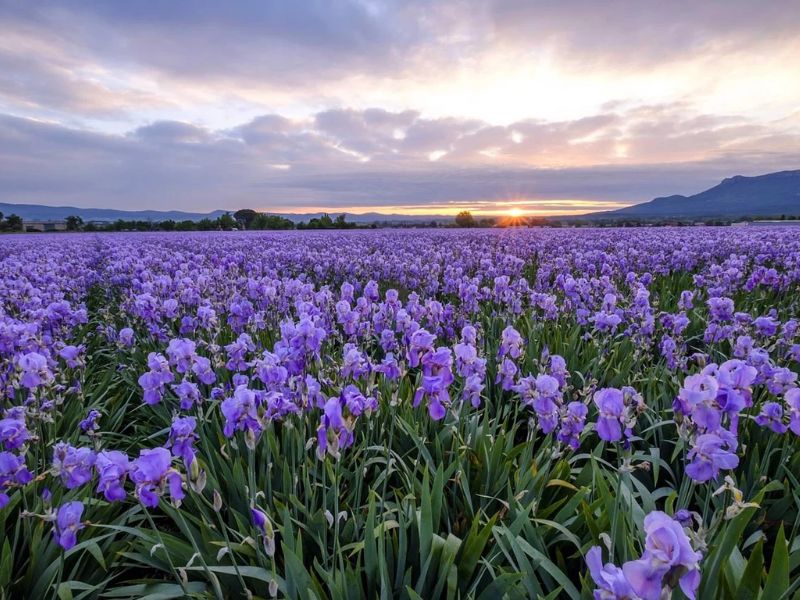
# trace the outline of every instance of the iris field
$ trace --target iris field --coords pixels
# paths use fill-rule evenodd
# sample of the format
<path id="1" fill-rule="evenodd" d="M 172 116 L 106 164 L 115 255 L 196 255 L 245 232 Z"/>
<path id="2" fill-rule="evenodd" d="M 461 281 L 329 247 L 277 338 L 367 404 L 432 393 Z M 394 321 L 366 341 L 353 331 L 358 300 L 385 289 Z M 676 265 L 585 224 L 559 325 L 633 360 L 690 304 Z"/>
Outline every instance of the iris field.
<path id="1" fill-rule="evenodd" d="M 389 231 L 9 236 L 0 239 L 0 596 L 4 598 L 112 598 L 467 599 L 800 599 L 800 330 L 800 239 L 792 228 L 693 228 Z"/>

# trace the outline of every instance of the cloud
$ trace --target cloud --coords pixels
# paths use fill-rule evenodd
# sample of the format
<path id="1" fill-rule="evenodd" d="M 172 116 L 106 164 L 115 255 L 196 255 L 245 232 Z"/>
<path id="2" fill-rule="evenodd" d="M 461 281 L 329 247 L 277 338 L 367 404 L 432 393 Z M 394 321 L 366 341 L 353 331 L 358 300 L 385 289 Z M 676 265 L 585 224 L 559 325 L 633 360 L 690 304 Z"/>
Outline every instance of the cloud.
<path id="1" fill-rule="evenodd" d="M 523 202 L 556 212 L 577 201 L 634 203 L 660 195 L 696 192 L 734 173 L 753 174 L 797 166 L 800 132 L 777 130 L 739 118 L 687 114 L 682 106 L 642 106 L 566 122 L 516 122 L 504 128 L 470 119 L 426 119 L 415 111 L 355 110 L 324 111 L 306 119 L 292 119 L 271 113 L 233 128 L 216 131 L 190 123 L 160 121 L 117 135 L 10 116 L 0 117 L 0 185 L 3 201 L 126 208 L 180 208 L 190 210 L 249 207 L 279 209 L 380 207 L 406 207 L 418 211 L 473 203 L 480 208 L 494 203 Z M 437 149 L 445 153 L 433 162 L 430 155 Z"/>
<path id="2" fill-rule="evenodd" d="M 717 54 L 752 52 L 755 46 L 768 46 L 797 38 L 800 27 L 800 13 L 794 0 L 770 0 L 766 2 L 753 2 L 749 0 L 711 0 L 703 2 L 688 0 L 675 0 L 671 2 L 628 2 L 622 1 L 598 3 L 591 0 L 570 0 L 563 2 L 520 2 L 516 0 L 499 0 L 492 2 L 489 11 L 496 38 L 512 45 L 529 40 L 544 41 L 560 54 L 585 65 L 612 62 L 618 67 L 650 65 L 677 60 L 706 53 Z"/>
<path id="3" fill-rule="evenodd" d="M 792 68 L 800 58 L 800 14 L 792 0 L 755 3 L 749 0 L 661 3 L 628 1 L 601 3 L 585 0 L 562 2 L 529 2 L 514 0 L 458 0 L 446 3 L 415 0 L 316 0 L 311 2 L 179 0 L 163 3 L 134 0 L 122 2 L 52 1 L 0 3 L 0 101 L 10 112 L 36 117 L 46 116 L 73 123 L 89 119 L 140 126 L 146 120 L 174 119 L 234 126 L 241 116 L 277 112 L 307 117 L 328 109 L 382 107 L 394 113 L 413 107 L 429 117 L 473 117 L 498 125 L 521 119 L 574 119 L 596 111 L 607 101 L 672 102 L 689 98 L 704 111 L 773 114 L 795 109 L 799 90 Z"/>

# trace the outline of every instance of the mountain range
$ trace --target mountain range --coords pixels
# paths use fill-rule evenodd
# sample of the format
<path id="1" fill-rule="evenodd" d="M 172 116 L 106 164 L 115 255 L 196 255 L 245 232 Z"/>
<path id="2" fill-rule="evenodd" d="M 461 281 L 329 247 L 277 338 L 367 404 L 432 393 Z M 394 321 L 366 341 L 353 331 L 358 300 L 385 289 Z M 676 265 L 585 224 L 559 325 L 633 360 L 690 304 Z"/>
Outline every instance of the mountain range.
<path id="1" fill-rule="evenodd" d="M 676 218 L 711 218 L 716 217 L 735 218 L 763 216 L 800 215 L 800 170 L 791 170 L 750 177 L 739 175 L 724 179 L 721 183 L 707 190 L 690 196 L 676 195 L 656 198 L 647 202 L 612 211 L 593 213 L 579 218 L 604 219 L 638 218 L 653 219 Z"/>
<path id="2" fill-rule="evenodd" d="M 63 220 L 72 215 L 79 216 L 85 221 L 112 222 L 120 219 L 128 221 L 134 220 L 158 222 L 168 220 L 181 221 L 185 220 L 198 221 L 206 218 L 215 219 L 229 211 L 217 210 L 207 213 L 176 211 L 136 210 L 132 211 L 115 209 L 85 208 L 66 206 L 51 206 L 36 204 L 0 203 L 0 213 L 6 216 L 16 214 L 26 221 L 42 221 Z M 356 214 L 344 213 L 348 221 L 358 223 L 388 222 L 403 223 L 418 223 L 436 221 L 452 221 L 452 217 L 444 215 L 408 215 L 370 212 Z M 324 213 L 271 213 L 288 219 L 296 223 L 319 217 Z M 333 215 L 342 214 L 334 211 Z"/>

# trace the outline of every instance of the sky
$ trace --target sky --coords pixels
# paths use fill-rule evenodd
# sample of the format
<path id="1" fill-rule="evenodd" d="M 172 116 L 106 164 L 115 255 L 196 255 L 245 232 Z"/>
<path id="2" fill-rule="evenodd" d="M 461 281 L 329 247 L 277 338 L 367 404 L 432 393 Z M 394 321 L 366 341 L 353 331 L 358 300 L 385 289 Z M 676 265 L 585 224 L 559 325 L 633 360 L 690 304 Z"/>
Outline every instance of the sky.
<path id="1" fill-rule="evenodd" d="M 797 0 L 672 0 L 668 2 L 607 0 L 455 0 L 444 2 L 413 0 L 271 0 L 70 1 L 0 0 L 0 202 L 128 209 L 175 209 L 201 212 L 245 208 L 277 212 L 377 212 L 411 214 L 453 214 L 465 208 L 477 214 L 575 214 L 616 208 L 666 195 L 696 193 L 734 174 L 753 175 L 800 167 L 800 7 Z"/>

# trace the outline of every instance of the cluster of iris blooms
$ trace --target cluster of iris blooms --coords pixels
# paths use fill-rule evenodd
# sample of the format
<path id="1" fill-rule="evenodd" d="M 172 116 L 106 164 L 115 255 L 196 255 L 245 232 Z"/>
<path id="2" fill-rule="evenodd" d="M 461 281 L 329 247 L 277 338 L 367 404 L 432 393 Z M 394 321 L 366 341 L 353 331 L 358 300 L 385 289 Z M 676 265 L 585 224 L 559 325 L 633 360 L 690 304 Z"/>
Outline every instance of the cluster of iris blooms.
<path id="1" fill-rule="evenodd" d="M 646 399 L 633 386 L 580 388 L 570 383 L 569 358 L 546 352 L 528 358 L 528 341 L 514 325 L 521 317 L 550 328 L 578 324 L 585 340 L 607 350 L 618 339 L 634 340 L 636 351 L 659 357 L 684 380 L 672 408 L 678 436 L 688 441 L 685 473 L 698 484 L 715 480 L 738 465 L 738 427 L 744 417 L 777 434 L 800 433 L 800 393 L 793 368 L 800 359 L 797 322 L 768 307 L 762 315 L 736 310 L 733 296 L 795 289 L 800 279 L 800 243 L 784 230 L 737 233 L 709 230 L 605 231 L 554 231 L 308 234 L 258 235 L 73 237 L 54 239 L 19 238 L 0 251 L 5 274 L 1 280 L 0 347 L 5 366 L 0 375 L 4 405 L 0 429 L 0 508 L 7 506 L 15 489 L 40 482 L 46 499 L 53 484 L 71 490 L 91 484 L 108 502 L 124 502 L 128 484 L 143 506 L 154 509 L 164 495 L 178 505 L 188 489 L 202 489 L 195 408 L 210 399 L 219 401 L 219 412 L 203 416 L 220 420 L 225 437 L 240 435 L 252 449 L 272 421 L 301 418 L 316 422 L 316 455 L 339 458 L 357 437 L 359 420 L 387 407 L 381 392 L 410 380 L 415 393 L 406 400 L 435 422 L 469 407 L 479 411 L 489 390 L 524 407 L 535 428 L 575 452 L 591 436 L 627 447 L 636 440 L 637 418 L 648 410 Z M 54 441 L 47 462 L 32 463 L 27 448 L 40 422 L 57 419 L 60 404 L 80 399 L 88 348 L 77 332 L 86 333 L 88 296 L 99 289 L 113 309 L 95 309 L 92 335 L 123 354 L 154 346 L 137 376 L 144 404 L 168 404 L 176 413 L 162 445 L 142 450 L 137 458 L 104 446 L 99 433 L 102 415 L 90 409 L 79 426 L 95 443 L 93 448 Z M 644 555 L 620 568 L 601 564 L 599 548 L 586 557 L 602 597 L 656 597 L 680 567 L 680 585 L 689 596 L 698 588 L 700 554 L 687 545 L 689 520 L 656 512 L 647 517 Z M 75 545 L 85 509 L 81 501 L 70 501 L 48 512 L 58 543 L 67 550 Z M 656 281 L 677 273 L 691 273 L 693 286 L 672 298 L 655 296 Z M 701 325 L 704 345 L 732 355 L 717 364 L 688 342 L 692 323 Z M 488 318 L 506 323 L 496 340 L 484 329 Z M 674 541 L 672 555 L 659 554 L 663 535 Z M 768 399 L 753 407 L 753 389 L 767 389 Z"/>

